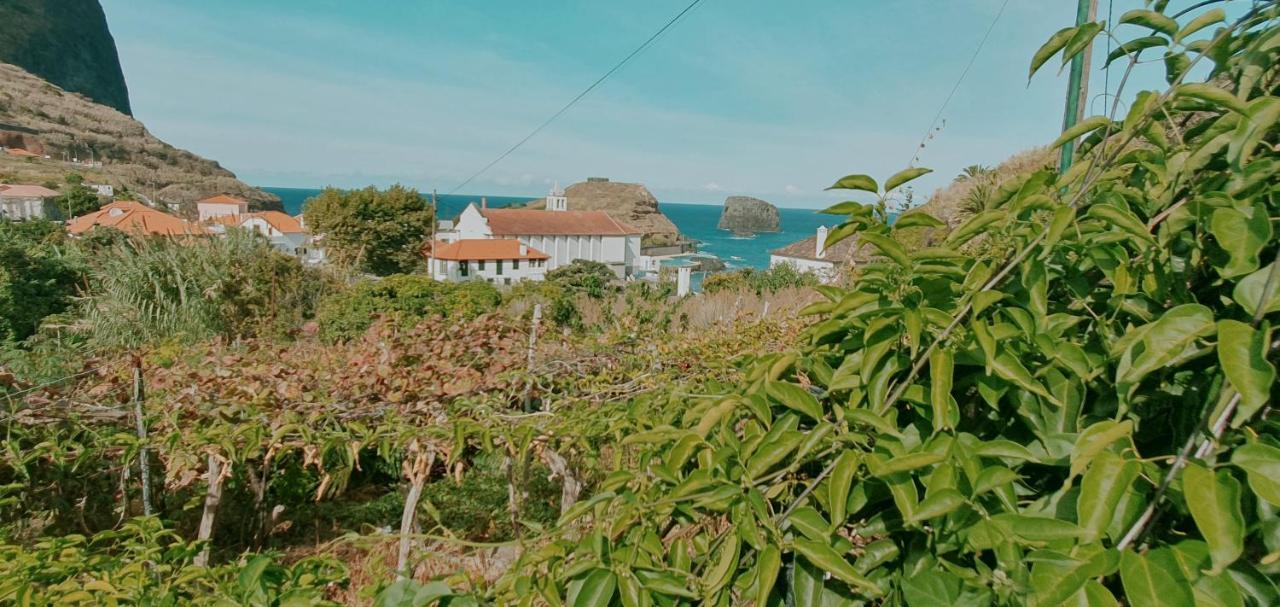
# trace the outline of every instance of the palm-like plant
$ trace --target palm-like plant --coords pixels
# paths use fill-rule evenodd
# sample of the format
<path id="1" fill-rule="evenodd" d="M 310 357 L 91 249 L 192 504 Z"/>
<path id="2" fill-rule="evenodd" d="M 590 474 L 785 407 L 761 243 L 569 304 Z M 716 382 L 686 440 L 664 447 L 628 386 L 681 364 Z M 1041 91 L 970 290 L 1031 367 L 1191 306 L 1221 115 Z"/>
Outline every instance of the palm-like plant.
<path id="1" fill-rule="evenodd" d="M 979 164 L 975 164 L 965 167 L 962 171 L 954 180 L 960 182 L 967 181 L 989 175 L 993 173 L 993 168 Z"/>

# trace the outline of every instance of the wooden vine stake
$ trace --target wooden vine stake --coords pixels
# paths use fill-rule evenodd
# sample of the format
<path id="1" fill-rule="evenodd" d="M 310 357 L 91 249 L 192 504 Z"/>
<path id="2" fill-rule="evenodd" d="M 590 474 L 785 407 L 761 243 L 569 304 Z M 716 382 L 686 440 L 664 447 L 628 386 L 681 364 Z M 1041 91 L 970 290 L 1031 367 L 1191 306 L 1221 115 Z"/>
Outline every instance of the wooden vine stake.
<path id="1" fill-rule="evenodd" d="M 581 482 L 574 476 L 573 471 L 566 459 L 548 447 L 542 451 L 543 460 L 554 475 L 560 477 L 562 484 L 562 491 L 560 511 L 563 516 L 578 500 L 581 490 Z"/>
<path id="2" fill-rule="evenodd" d="M 416 517 L 418 503 L 425 483 L 428 478 L 436 456 L 434 448 L 429 444 L 424 450 L 415 439 L 408 448 L 411 458 L 406 458 L 402 471 L 410 483 L 410 488 L 405 500 L 401 523 L 397 567 L 397 579 L 404 579 L 408 577 L 408 567 L 411 545 L 411 536 Z"/>
<path id="3" fill-rule="evenodd" d="M 208 488 L 198 529 L 197 540 L 205 543 L 200 553 L 194 560 L 194 565 L 203 567 L 208 565 L 210 553 L 210 542 L 218 509 L 220 504 L 224 480 L 230 476 L 230 468 L 219 455 L 211 453 L 207 456 L 207 468 L 206 479 Z"/>
<path id="4" fill-rule="evenodd" d="M 524 394 L 522 399 L 523 403 L 523 410 L 527 412 L 530 410 L 532 387 L 534 382 L 532 375 L 534 367 L 536 346 L 539 327 L 542 315 L 542 304 L 535 304 L 533 311 L 531 323 L 527 353 L 527 371 L 530 375 L 526 385 Z"/>
<path id="5" fill-rule="evenodd" d="M 140 445 L 139 461 L 142 503 L 145 516 L 151 516 L 152 512 L 149 461 L 149 451 L 147 447 L 147 432 L 143 409 L 144 391 L 141 360 L 140 356 L 134 355 L 133 360 L 133 399 L 136 428 L 136 432 Z"/>

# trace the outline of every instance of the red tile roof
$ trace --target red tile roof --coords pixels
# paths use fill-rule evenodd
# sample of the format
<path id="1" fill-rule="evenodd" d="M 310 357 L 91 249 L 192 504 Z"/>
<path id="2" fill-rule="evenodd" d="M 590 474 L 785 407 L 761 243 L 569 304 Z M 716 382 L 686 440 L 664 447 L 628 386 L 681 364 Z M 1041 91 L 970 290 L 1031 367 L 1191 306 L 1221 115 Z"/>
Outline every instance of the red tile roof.
<path id="1" fill-rule="evenodd" d="M 6 150 L 9 155 L 19 157 L 25 157 L 36 158 L 40 157 L 40 155 L 21 148 L 10 148 Z"/>
<path id="2" fill-rule="evenodd" d="M 134 201 L 115 201 L 97 211 L 71 220 L 67 225 L 68 231 L 73 234 L 82 234 L 97 226 L 108 227 L 138 235 L 185 236 L 202 236 L 210 234 L 205 228 Z"/>
<path id="3" fill-rule="evenodd" d="M 58 192 L 38 185 L 0 185 L 0 198 L 50 198 L 58 196 Z"/>
<path id="4" fill-rule="evenodd" d="M 283 233 L 303 233 L 305 230 L 298 219 L 280 211 L 264 211 L 262 212 L 250 213 L 237 216 L 241 219 L 237 224 L 243 224 L 243 221 L 252 218 L 260 218 L 277 230 Z"/>
<path id="5" fill-rule="evenodd" d="M 555 211 L 524 209 L 481 209 L 480 213 L 485 217 L 492 232 L 496 236 L 537 235 L 593 235 L 612 236 L 639 235 L 643 233 L 632 226 L 621 223 L 602 211 Z"/>
<path id="6" fill-rule="evenodd" d="M 428 250 L 427 255 L 437 259 L 454 261 L 489 260 L 511 260 L 515 259 L 544 260 L 550 259 L 548 255 L 531 247 L 525 247 L 525 254 L 521 255 L 520 250 L 521 244 L 518 240 L 510 239 L 467 239 L 449 243 L 435 242 L 434 251 Z"/>
<path id="7" fill-rule="evenodd" d="M 230 204 L 239 206 L 247 209 L 249 203 L 245 200 L 224 194 L 220 194 L 215 196 L 198 201 L 197 204 L 203 204 L 207 203 L 212 204 Z"/>

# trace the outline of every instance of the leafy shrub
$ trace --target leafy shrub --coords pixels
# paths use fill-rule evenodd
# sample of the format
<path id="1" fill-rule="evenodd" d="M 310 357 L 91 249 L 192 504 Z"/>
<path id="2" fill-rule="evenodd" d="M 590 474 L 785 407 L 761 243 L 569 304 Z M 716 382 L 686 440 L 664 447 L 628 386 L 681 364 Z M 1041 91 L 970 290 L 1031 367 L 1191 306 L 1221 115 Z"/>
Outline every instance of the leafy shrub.
<path id="1" fill-rule="evenodd" d="M 516 538 L 508 508 L 508 492 L 507 475 L 494 457 L 480 457 L 467 471 L 459 484 L 449 477 L 424 485 L 422 498 L 430 507 L 439 524 L 458 536 L 473 541 L 504 541 Z M 545 526 L 552 524 L 559 516 L 560 489 L 548 480 L 548 471 L 541 467 L 533 467 L 523 475 L 527 482 L 519 483 L 525 495 L 521 504 L 521 518 Z"/>
<path id="2" fill-rule="evenodd" d="M 730 272 L 719 272 L 708 275 L 701 284 L 704 293 L 714 293 L 722 291 L 751 291 L 758 294 L 771 293 L 790 288 L 800 288 L 816 286 L 819 279 L 812 273 L 799 270 L 791 264 L 780 264 L 764 270 L 747 268 Z"/>
<path id="3" fill-rule="evenodd" d="M 1039 171 L 1000 186 L 979 214 L 957 227 L 941 245 L 913 250 L 898 242 L 899 229 L 943 224 L 920 212 L 891 225 L 888 208 L 901 186 L 929 171 L 911 167 L 879 183 L 868 175 L 849 175 L 832 187 L 875 193 L 876 204 L 840 203 L 826 212 L 846 217 L 833 238 L 856 236 L 879 252 L 847 288 L 822 288 L 825 298 L 803 312 L 817 318 L 798 351 L 759 356 L 738 389 L 689 400 L 626 436 L 635 456 L 583 507 L 565 517 L 559 541 L 517 564 L 500 588 L 513 601 L 528 587 L 550 595 L 664 604 L 847 605 L 1277 605 L 1280 426 L 1271 410 L 1277 386 L 1272 325 L 1280 319 L 1280 244 L 1274 236 L 1280 208 L 1274 176 L 1280 164 L 1280 103 L 1274 78 L 1280 3 L 1258 3 L 1229 25 L 1222 9 L 1201 2 L 1181 26 L 1156 1 L 1120 20 L 1157 33 L 1120 46 L 1116 56 L 1137 65 L 1145 48 L 1159 47 L 1170 90 L 1137 94 L 1127 117 L 1092 117 L 1062 135 L 1057 145 L 1081 139 L 1074 164 L 1064 172 Z M 1059 53 L 1068 61 L 1105 29 L 1094 23 L 1056 33 L 1033 60 L 1032 72 Z M 1183 83 L 1198 62 L 1208 67 L 1208 83 Z"/>
<path id="4" fill-rule="evenodd" d="M 240 337 L 264 334 L 284 334 L 297 328 L 311 313 L 327 283 L 320 271 L 305 267 L 296 259 L 277 251 L 258 234 L 235 231 L 224 236 L 191 242 L 166 239 L 130 239 L 106 251 L 92 266 L 82 325 L 94 345 L 104 347 L 126 347 L 177 340 L 196 340 L 215 336 Z"/>
<path id="5" fill-rule="evenodd" d="M 502 301 L 501 293 L 492 285 L 479 281 L 460 283 L 439 282 L 425 275 L 398 274 L 377 280 L 363 281 L 348 289 L 331 295 L 322 302 L 317 317 L 323 338 L 330 342 L 354 338 L 364 333 L 379 315 L 391 316 L 398 322 L 410 325 L 430 316 L 439 316 L 461 319 L 470 319 L 495 310 Z"/>
<path id="6" fill-rule="evenodd" d="M 23 340 L 35 333 L 42 319 L 50 315 L 63 312 L 71 305 L 81 274 L 80 268 L 71 261 L 62 257 L 44 242 L 56 237 L 50 229 L 58 229 L 54 223 L 41 221 L 15 223 L 4 221 L 0 223 L 0 341 L 14 342 Z"/>
<path id="7" fill-rule="evenodd" d="M 604 263 L 579 259 L 548 272 L 545 277 L 546 282 L 559 286 L 571 291 L 584 293 L 594 298 L 602 298 L 606 292 L 610 290 L 617 279 L 617 275 Z"/>

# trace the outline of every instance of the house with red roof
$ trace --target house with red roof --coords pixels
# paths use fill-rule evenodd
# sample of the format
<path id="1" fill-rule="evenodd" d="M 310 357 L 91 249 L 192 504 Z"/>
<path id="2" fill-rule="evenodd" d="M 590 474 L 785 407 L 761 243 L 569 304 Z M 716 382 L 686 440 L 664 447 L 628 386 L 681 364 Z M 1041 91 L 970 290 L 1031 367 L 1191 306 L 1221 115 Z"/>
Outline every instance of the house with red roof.
<path id="1" fill-rule="evenodd" d="M 313 237 L 305 228 L 301 216 L 295 217 L 279 211 L 262 211 L 231 214 L 218 214 L 204 222 L 214 233 L 225 233 L 227 229 L 244 229 L 256 232 L 267 238 L 276 249 L 299 258 L 305 263 L 316 264 L 325 262 L 325 252 L 317 237 Z"/>
<path id="2" fill-rule="evenodd" d="M 546 256 L 545 267 L 548 271 L 580 259 L 607 264 L 620 278 L 633 276 L 640 272 L 641 231 L 619 221 L 602 211 L 578 211 L 569 209 L 564 192 L 557 185 L 546 198 L 546 209 L 522 209 L 488 208 L 485 203 L 468 205 L 460 215 L 451 230 L 438 234 L 438 240 L 446 244 L 470 241 L 503 240 L 519 243 L 528 249 Z"/>
<path id="3" fill-rule="evenodd" d="M 527 245 L 516 239 L 491 238 L 487 239 L 464 239 L 451 242 L 436 241 L 428 246 L 427 252 L 429 273 L 435 280 L 454 282 L 481 280 L 496 284 L 507 285 L 526 280 L 542 280 L 547 270 L 548 255 Z"/>
<path id="4" fill-rule="evenodd" d="M 99 210 L 73 219 L 66 224 L 67 231 L 73 235 L 82 235 L 97 227 L 113 228 L 133 235 L 146 236 L 186 237 L 210 236 L 211 232 L 205 227 L 168 214 L 135 201 L 115 201 L 104 206 Z"/>

